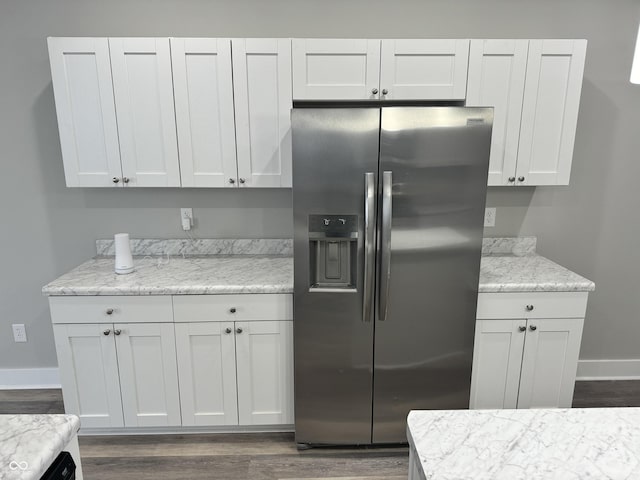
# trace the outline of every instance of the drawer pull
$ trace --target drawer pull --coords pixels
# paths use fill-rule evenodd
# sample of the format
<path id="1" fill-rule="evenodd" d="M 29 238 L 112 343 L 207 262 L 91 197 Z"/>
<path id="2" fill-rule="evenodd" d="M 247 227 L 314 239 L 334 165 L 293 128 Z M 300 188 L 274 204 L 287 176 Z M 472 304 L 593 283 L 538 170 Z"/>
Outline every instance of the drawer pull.
<path id="1" fill-rule="evenodd" d="M 109 335 L 111 330 L 109 329 L 107 329 L 103 331 L 103 335 L 107 336 Z"/>
<path id="2" fill-rule="evenodd" d="M 110 308 L 109 307 L 106 311 L 107 316 L 108 315 L 112 315 L 114 313 L 114 309 Z"/>
<path id="3" fill-rule="evenodd" d="M 526 311 L 530 311 L 529 312 L 534 310 L 534 306 L 532 305 L 526 305 Z"/>
<path id="4" fill-rule="evenodd" d="M 537 326 L 533 325 L 532 325 L 529 327 L 531 331 L 535 331 L 537 328 Z"/>
<path id="5" fill-rule="evenodd" d="M 233 307 L 229 309 L 230 313 L 236 313 L 236 309 L 237 308 Z"/>

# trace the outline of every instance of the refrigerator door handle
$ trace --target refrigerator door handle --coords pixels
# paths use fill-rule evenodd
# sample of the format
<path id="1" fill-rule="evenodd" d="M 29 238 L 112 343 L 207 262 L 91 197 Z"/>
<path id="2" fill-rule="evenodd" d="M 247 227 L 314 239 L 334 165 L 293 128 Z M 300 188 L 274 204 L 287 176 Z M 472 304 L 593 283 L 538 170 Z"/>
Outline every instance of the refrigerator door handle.
<path id="1" fill-rule="evenodd" d="M 379 321 L 385 321 L 387 316 L 390 281 L 391 245 L 392 209 L 392 171 L 384 171 L 382 179 L 382 221 L 380 239 L 381 239 L 380 260 L 381 267 L 380 274 L 379 316 Z"/>
<path id="2" fill-rule="evenodd" d="M 371 322 L 373 290 L 375 253 L 374 247 L 375 241 L 375 226 L 374 222 L 375 210 L 375 184 L 374 173 L 369 172 L 365 174 L 364 225 L 365 234 L 364 247 L 364 265 L 363 288 L 363 313 L 362 322 Z"/>

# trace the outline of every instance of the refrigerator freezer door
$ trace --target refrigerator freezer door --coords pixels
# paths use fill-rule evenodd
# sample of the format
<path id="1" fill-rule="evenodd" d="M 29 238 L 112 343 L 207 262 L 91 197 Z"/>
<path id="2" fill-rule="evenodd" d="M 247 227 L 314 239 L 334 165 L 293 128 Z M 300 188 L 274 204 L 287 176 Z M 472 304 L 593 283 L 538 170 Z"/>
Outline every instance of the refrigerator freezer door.
<path id="1" fill-rule="evenodd" d="M 380 110 L 376 108 L 341 109 L 329 108 L 295 108 L 292 113 L 293 169 L 294 251 L 295 436 L 298 443 L 325 444 L 369 444 L 371 440 L 373 350 L 373 313 L 369 308 L 369 318 L 365 317 L 365 287 L 373 290 L 373 276 L 369 274 L 370 284 L 365 286 L 365 245 L 368 238 L 370 264 L 374 261 L 372 246 L 375 229 L 375 190 L 377 182 Z M 327 262 L 327 255 L 338 258 L 339 247 L 331 242 L 344 242 L 350 238 L 349 248 L 358 245 L 353 256 L 355 277 L 350 279 L 355 288 L 332 287 L 328 280 L 322 285 L 317 285 L 318 271 L 327 277 L 338 275 L 338 268 Z M 352 216 L 357 216 L 357 238 L 348 231 Z M 328 253 L 323 256 L 314 256 L 314 252 L 324 249 Z M 369 264 L 366 271 L 373 273 L 376 265 Z M 368 230 L 365 224 L 365 212 L 369 212 Z M 314 271 L 314 262 L 324 262 Z M 367 297 L 373 300 L 373 291 Z"/>
<path id="2" fill-rule="evenodd" d="M 382 109 L 380 145 L 380 172 L 390 172 L 391 182 L 379 178 L 380 218 L 380 238 L 385 240 L 390 232 L 390 251 L 384 251 L 387 242 L 378 242 L 378 261 L 389 259 L 389 275 L 378 283 L 378 303 L 374 346 L 373 443 L 406 442 L 406 416 L 411 409 L 445 409 L 468 408 L 477 294 L 492 121 L 492 109 L 452 107 L 392 107 Z M 382 218 L 386 207 L 392 218 Z M 387 265 L 379 265 L 378 272 L 384 272 Z M 380 304 L 386 308 L 386 315 L 380 311 Z M 385 230 L 390 222 L 391 232 Z"/>

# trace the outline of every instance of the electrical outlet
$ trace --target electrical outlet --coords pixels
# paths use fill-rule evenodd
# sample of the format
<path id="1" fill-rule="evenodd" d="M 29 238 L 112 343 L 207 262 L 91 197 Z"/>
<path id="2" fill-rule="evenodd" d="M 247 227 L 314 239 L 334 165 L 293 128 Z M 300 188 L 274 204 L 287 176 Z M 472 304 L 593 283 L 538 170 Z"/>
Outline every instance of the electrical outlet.
<path id="1" fill-rule="evenodd" d="M 192 208 L 181 208 L 180 211 L 181 223 L 182 229 L 186 231 L 191 230 L 193 223 L 193 213 Z"/>
<path id="2" fill-rule="evenodd" d="M 495 227 L 496 217 L 496 208 L 485 208 L 484 227 Z"/>
<path id="3" fill-rule="evenodd" d="M 26 330 L 24 324 L 12 324 L 13 334 L 14 338 L 14 342 L 27 342 Z"/>

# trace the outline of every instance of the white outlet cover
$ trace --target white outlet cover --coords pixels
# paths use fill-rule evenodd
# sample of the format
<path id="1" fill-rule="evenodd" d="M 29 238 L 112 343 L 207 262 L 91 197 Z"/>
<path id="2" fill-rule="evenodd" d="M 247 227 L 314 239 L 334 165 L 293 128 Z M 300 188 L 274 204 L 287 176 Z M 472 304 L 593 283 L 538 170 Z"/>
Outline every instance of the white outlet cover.
<path id="1" fill-rule="evenodd" d="M 27 342 L 26 330 L 24 324 L 12 324 L 13 334 L 14 338 L 14 342 Z"/>
<path id="2" fill-rule="evenodd" d="M 496 208 L 485 208 L 484 226 L 487 227 L 495 227 L 496 217 Z"/>

